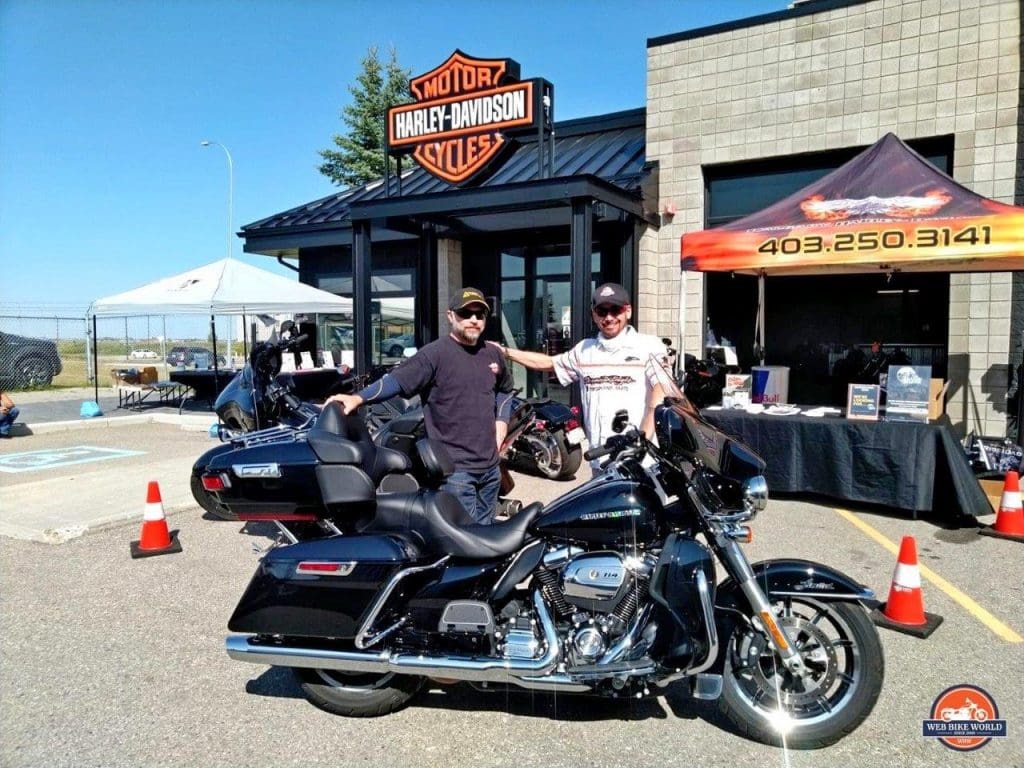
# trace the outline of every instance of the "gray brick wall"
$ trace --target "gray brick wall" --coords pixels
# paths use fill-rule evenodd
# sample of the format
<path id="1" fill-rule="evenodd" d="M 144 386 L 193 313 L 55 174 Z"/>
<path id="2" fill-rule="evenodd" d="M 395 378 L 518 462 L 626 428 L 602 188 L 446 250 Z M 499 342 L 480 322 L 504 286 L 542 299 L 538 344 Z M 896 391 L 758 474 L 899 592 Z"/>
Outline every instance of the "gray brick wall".
<path id="1" fill-rule="evenodd" d="M 644 331 L 679 337 L 680 277 L 678 270 L 680 236 L 704 227 L 703 165 L 870 144 L 889 131 L 906 139 L 954 134 L 954 178 L 979 194 L 1011 204 L 1021 198 L 1021 20 L 1018 0 L 878 0 L 861 4 L 648 48 L 647 115 L 647 158 L 660 161 L 661 203 L 674 205 L 677 212 L 657 232 L 648 231 L 641 240 L 640 300 L 659 311 L 645 314 Z M 1002 434 L 1006 427 L 1008 370 L 1017 353 L 1010 332 L 1010 318 L 1021 313 L 1011 273 L 951 275 L 949 352 L 951 356 L 948 410 L 958 430 Z M 685 278 L 685 350 L 699 355 L 703 336 L 703 276 L 689 273 Z"/>

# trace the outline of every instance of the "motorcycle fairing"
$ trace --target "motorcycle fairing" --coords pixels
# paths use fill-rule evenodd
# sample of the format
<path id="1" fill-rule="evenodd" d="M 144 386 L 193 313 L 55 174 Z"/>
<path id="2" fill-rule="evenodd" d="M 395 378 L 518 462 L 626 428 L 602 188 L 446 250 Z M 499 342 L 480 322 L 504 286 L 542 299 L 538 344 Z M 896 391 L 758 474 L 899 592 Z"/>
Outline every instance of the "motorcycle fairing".
<path id="1" fill-rule="evenodd" d="M 371 535 L 312 540 L 274 549 L 265 555 L 227 625 L 233 631 L 261 634 L 348 638 L 355 636 L 369 607 L 381 588 L 399 569 L 423 562 L 422 554 L 411 542 L 398 535 Z"/>
<path id="2" fill-rule="evenodd" d="M 703 572 L 714 598 L 715 566 L 710 550 L 696 540 L 672 534 L 666 541 L 651 580 L 649 594 L 654 603 L 660 607 L 661 618 L 658 622 L 659 629 L 655 641 L 656 652 L 664 652 L 665 663 L 681 667 L 689 666 L 690 660 L 702 661 L 710 651 L 701 600 L 697 585 L 696 572 Z"/>

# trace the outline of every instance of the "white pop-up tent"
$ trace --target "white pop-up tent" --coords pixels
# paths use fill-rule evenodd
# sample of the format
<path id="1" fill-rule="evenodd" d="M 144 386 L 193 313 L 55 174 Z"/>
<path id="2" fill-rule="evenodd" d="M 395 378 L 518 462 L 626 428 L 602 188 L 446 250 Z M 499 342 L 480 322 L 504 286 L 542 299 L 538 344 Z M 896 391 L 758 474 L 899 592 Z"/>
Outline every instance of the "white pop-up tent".
<path id="1" fill-rule="evenodd" d="M 352 312 L 352 304 L 350 300 L 231 258 L 225 259 L 150 283 L 134 289 L 94 301 L 86 313 L 92 317 L 118 317 L 144 315 L 183 314 L 216 315 L 221 314 L 330 313 Z"/>
<path id="2" fill-rule="evenodd" d="M 353 301 L 231 258 L 221 260 L 120 293 L 93 301 L 86 314 L 92 318 L 93 334 L 95 340 L 96 318 L 150 315 L 209 315 L 212 321 L 214 315 L 243 315 L 290 313 L 351 313 Z M 93 370 L 97 372 L 96 347 L 93 343 Z M 98 399 L 98 374 L 93 376 Z"/>

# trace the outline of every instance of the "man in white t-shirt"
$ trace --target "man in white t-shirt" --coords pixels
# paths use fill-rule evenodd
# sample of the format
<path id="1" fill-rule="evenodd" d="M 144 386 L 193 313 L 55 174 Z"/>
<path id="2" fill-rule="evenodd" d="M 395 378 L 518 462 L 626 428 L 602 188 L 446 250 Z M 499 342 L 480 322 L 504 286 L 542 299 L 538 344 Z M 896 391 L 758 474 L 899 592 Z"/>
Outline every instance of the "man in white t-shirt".
<path id="1" fill-rule="evenodd" d="M 630 298 L 624 287 L 616 283 L 605 283 L 597 288 L 592 295 L 592 314 L 599 331 L 596 337 L 585 339 L 565 353 L 555 356 L 518 349 L 502 348 L 507 359 L 534 370 L 553 370 L 563 387 L 578 381 L 580 388 L 585 428 L 591 447 L 599 447 L 612 433 L 611 424 L 617 410 L 627 409 L 630 423 L 639 425 L 648 437 L 654 436 L 654 408 L 665 397 L 650 367 L 651 354 L 662 361 L 666 353 L 665 345 L 658 337 L 638 333 L 629 323 L 632 313 Z M 591 462 L 593 472 L 598 471 L 602 459 Z"/>

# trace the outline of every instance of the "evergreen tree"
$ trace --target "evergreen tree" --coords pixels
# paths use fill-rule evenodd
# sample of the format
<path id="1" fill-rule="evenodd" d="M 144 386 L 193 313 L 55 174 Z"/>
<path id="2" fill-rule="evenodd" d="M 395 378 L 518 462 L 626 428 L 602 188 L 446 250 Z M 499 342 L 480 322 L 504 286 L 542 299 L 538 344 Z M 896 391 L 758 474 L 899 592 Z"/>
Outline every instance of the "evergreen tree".
<path id="1" fill-rule="evenodd" d="M 372 46 L 362 62 L 363 70 L 357 77 L 357 84 L 348 86 L 353 100 L 341 110 L 342 121 L 350 128 L 347 134 L 334 134 L 333 141 L 337 149 L 326 149 L 318 151 L 324 161 L 318 170 L 338 185 L 349 187 L 384 177 L 385 120 L 387 107 L 411 102 L 408 89 L 410 72 L 399 67 L 396 49 L 391 48 L 389 60 L 385 64 L 380 61 L 377 46 Z M 392 173 L 396 167 L 394 159 L 388 160 Z"/>

